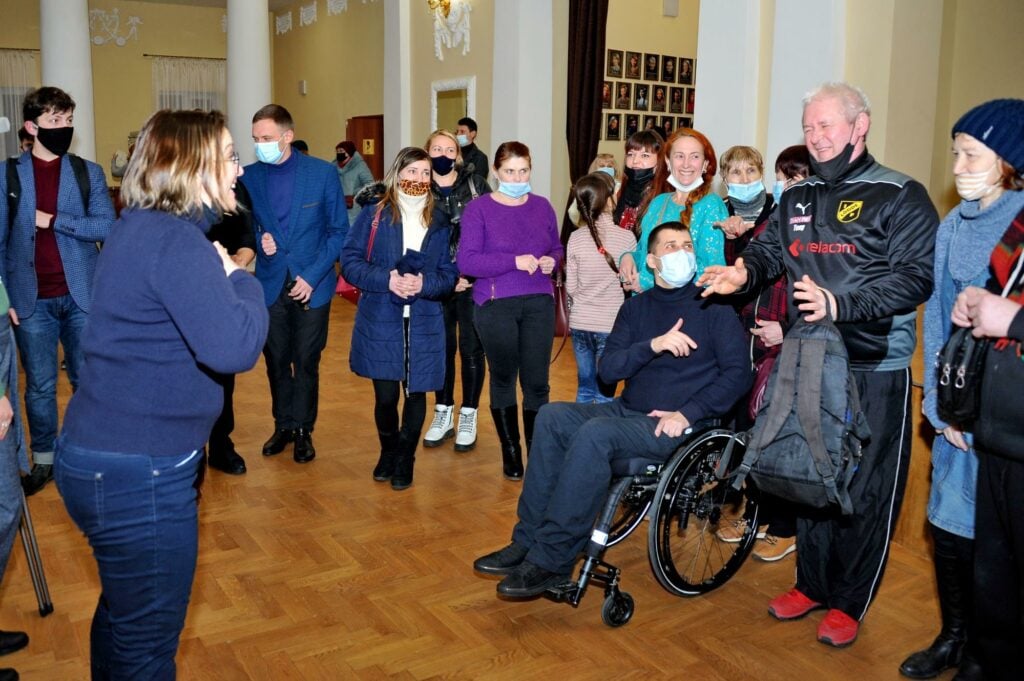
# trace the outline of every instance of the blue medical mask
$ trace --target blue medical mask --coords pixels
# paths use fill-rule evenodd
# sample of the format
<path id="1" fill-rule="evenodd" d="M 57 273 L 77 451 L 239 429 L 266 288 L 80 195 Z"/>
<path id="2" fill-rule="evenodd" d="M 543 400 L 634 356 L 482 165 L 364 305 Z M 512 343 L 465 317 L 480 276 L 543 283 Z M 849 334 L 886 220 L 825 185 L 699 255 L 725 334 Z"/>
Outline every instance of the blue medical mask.
<path id="1" fill-rule="evenodd" d="M 728 196 L 742 203 L 750 203 L 760 195 L 764 190 L 764 183 L 760 180 L 748 183 L 728 183 Z"/>
<path id="2" fill-rule="evenodd" d="M 457 143 L 462 147 L 468 146 L 470 143 L 468 136 L 463 134 L 456 135 Z"/>
<path id="3" fill-rule="evenodd" d="M 525 195 L 531 191 L 531 186 L 529 182 L 510 183 L 508 182 L 499 182 L 498 191 L 503 194 L 513 199 L 517 199 Z"/>
<path id="4" fill-rule="evenodd" d="M 781 197 L 785 189 L 785 182 L 777 179 L 773 187 L 773 196 L 776 204 L 779 204 L 781 200 Z"/>
<path id="5" fill-rule="evenodd" d="M 269 164 L 275 164 L 282 158 L 283 152 L 280 148 L 279 141 L 271 141 L 267 142 L 255 142 L 255 151 L 257 159 L 261 162 Z"/>
<path id="6" fill-rule="evenodd" d="M 661 262 L 661 267 L 658 271 L 661 278 L 673 288 L 679 288 L 689 283 L 694 277 L 696 270 L 695 254 L 689 251 L 681 249 L 661 256 L 654 256 Z"/>
<path id="7" fill-rule="evenodd" d="M 602 172 L 608 175 L 614 179 L 616 174 L 614 167 L 602 167 L 597 169 L 597 172 Z"/>

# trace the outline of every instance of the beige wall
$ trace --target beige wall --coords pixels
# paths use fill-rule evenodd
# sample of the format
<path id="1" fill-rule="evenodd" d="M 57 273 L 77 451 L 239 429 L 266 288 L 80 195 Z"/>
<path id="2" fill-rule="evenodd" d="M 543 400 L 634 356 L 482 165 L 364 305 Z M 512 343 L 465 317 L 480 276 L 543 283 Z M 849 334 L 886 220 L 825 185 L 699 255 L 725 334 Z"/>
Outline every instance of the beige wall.
<path id="1" fill-rule="evenodd" d="M 347 11 L 333 17 L 327 14 L 325 3 L 318 3 L 318 20 L 310 26 L 299 26 L 299 1 L 271 14 L 272 60 L 272 91 L 275 102 L 287 108 L 294 118 L 296 137 L 309 143 L 311 156 L 333 160 L 335 144 L 345 138 L 346 120 L 354 116 L 383 114 L 384 2 L 366 3 L 350 0 Z M 281 14 L 291 9 L 293 28 L 285 34 L 275 35 L 273 14 Z M 300 80 L 306 80 L 307 95 L 299 94 Z"/>

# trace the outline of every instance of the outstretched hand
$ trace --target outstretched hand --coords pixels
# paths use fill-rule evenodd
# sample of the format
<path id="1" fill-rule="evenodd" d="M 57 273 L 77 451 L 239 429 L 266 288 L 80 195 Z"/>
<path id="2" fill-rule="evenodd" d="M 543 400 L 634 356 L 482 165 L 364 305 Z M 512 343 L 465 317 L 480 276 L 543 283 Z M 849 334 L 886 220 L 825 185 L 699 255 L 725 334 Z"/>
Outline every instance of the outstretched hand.
<path id="1" fill-rule="evenodd" d="M 696 282 L 697 286 L 704 287 L 701 297 L 707 297 L 715 293 L 726 295 L 734 293 L 744 286 L 747 282 L 748 276 L 742 257 L 738 257 L 732 266 L 711 265 L 705 268 L 704 273 Z"/>

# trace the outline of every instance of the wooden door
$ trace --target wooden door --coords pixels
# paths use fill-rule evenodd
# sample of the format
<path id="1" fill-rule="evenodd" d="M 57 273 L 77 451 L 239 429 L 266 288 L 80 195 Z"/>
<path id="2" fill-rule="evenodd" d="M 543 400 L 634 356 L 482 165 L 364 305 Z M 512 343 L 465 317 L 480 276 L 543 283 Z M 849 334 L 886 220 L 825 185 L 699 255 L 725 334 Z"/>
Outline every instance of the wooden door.
<path id="1" fill-rule="evenodd" d="M 383 179 L 384 171 L 383 146 L 383 115 L 368 115 L 349 118 L 346 124 L 346 139 L 351 140 L 369 168 L 375 179 L 379 180 Z"/>

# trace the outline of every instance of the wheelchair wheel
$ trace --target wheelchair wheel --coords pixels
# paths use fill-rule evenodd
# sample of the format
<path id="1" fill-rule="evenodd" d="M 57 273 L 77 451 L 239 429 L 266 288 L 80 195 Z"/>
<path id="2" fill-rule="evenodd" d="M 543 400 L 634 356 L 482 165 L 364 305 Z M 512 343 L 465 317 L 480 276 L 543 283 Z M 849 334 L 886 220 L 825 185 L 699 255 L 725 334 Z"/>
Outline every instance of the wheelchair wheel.
<path id="1" fill-rule="evenodd" d="M 745 447 L 737 441 L 728 460 L 719 472 L 721 459 L 734 434 L 726 430 L 712 430 L 700 434 L 681 448 L 664 467 L 654 501 L 655 505 L 648 537 L 649 560 L 656 578 L 662 586 L 675 595 L 694 596 L 714 590 L 729 580 L 738 570 L 751 551 L 756 539 L 758 510 L 756 499 L 749 495 L 747 485 L 740 491 L 732 490 L 732 478 L 743 457 Z M 729 540 L 719 539 L 719 529 L 729 528 L 734 534 Z"/>
<path id="2" fill-rule="evenodd" d="M 608 547 L 614 546 L 630 535 L 643 521 L 653 501 L 653 495 L 650 489 L 634 484 L 625 493 L 619 503 L 611 526 L 609 530 Z"/>
<path id="3" fill-rule="evenodd" d="M 601 614 L 603 622 L 610 627 L 619 627 L 629 622 L 634 612 L 635 604 L 631 595 L 625 592 L 618 592 L 618 593 L 607 596 L 603 604 Z"/>

